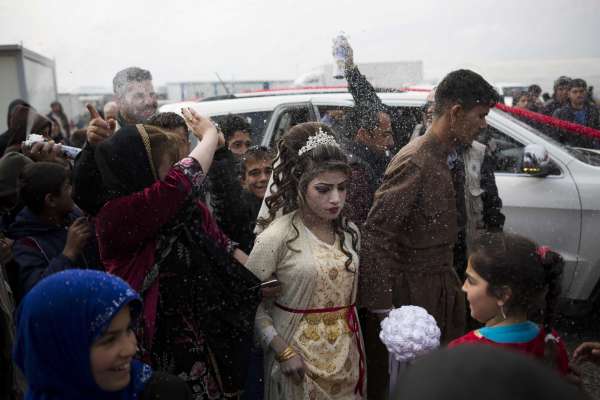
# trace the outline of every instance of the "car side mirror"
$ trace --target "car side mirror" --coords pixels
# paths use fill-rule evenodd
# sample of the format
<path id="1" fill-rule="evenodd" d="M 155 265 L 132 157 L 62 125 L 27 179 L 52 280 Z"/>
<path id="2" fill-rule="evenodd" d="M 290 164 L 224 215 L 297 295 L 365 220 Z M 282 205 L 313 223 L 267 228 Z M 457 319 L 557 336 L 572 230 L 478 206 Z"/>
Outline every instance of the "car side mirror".
<path id="1" fill-rule="evenodd" d="M 522 172 L 532 176 L 543 177 L 550 174 L 552 167 L 547 149 L 543 145 L 537 144 L 528 144 L 524 150 L 522 164 Z"/>

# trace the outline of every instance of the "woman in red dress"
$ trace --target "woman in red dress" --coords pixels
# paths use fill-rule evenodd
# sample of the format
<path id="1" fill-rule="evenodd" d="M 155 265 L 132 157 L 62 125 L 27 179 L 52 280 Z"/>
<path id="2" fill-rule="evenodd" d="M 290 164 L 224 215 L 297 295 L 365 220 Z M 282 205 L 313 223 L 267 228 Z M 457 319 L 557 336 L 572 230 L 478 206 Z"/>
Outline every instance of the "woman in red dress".
<path id="1" fill-rule="evenodd" d="M 144 359 L 155 369 L 176 375 L 188 383 L 193 393 L 193 400 L 235 398 L 243 387 L 247 365 L 247 358 L 252 338 L 255 312 L 260 300 L 258 289 L 260 281 L 241 265 L 247 257 L 221 231 L 203 203 L 198 200 L 220 136 L 211 122 L 195 113 L 184 111 L 187 121 L 195 135 L 201 140 L 188 156 L 179 161 L 180 151 L 178 137 L 148 125 L 125 126 L 95 148 L 95 158 L 108 199 L 96 216 L 96 227 L 101 257 L 107 271 L 124 279 L 143 296 L 144 306 L 140 345 Z"/>
<path id="2" fill-rule="evenodd" d="M 553 365 L 563 374 L 567 374 L 569 369 L 568 358 L 564 343 L 558 335 L 550 326 L 553 315 L 553 309 L 560 292 L 560 279 L 564 263 L 561 256 L 546 247 L 538 247 L 534 242 L 521 236 L 505 233 L 491 233 L 484 236 L 470 257 L 462 290 L 467 294 L 472 318 L 486 325 L 451 342 L 449 347 L 472 343 L 479 343 L 507 348 L 527 353 L 544 360 Z M 543 322 L 540 326 L 531 320 L 532 316 L 540 311 Z"/>

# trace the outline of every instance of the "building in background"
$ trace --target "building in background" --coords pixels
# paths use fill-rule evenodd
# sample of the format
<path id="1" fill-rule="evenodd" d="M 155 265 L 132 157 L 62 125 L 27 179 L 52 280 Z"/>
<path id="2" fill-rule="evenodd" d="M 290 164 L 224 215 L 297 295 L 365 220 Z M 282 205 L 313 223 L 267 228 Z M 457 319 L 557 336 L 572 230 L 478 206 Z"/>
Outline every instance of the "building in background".
<path id="1" fill-rule="evenodd" d="M 423 61 L 398 61 L 396 62 L 385 62 L 359 63 L 358 67 L 372 85 L 378 88 L 399 89 L 415 84 L 424 82 L 423 65 Z M 345 79 L 333 79 L 333 65 L 328 63 L 298 77 L 294 82 L 295 87 L 318 86 L 331 86 L 346 85 Z"/>
<path id="2" fill-rule="evenodd" d="M 189 101 L 200 100 L 204 98 L 252 91 L 276 89 L 281 88 L 290 88 L 294 82 L 290 80 L 265 80 L 243 81 L 232 81 L 224 82 L 218 81 L 173 82 L 166 84 L 166 99 L 170 101 Z"/>
<path id="3" fill-rule="evenodd" d="M 80 121 L 84 121 L 90 119 L 86 107 L 87 102 L 93 105 L 98 109 L 102 110 L 103 105 L 113 98 L 112 88 L 106 87 L 99 87 L 87 86 L 85 87 L 80 87 L 66 93 L 58 93 L 58 100 L 62 105 L 65 113 L 76 126 L 81 127 Z"/>
<path id="4" fill-rule="evenodd" d="M 55 65 L 54 60 L 29 50 L 20 45 L 0 45 L 0 113 L 5 113 L 11 101 L 18 99 L 23 99 L 33 106 L 41 113 L 45 114 L 50 111 L 50 104 L 57 99 L 57 89 Z M 7 129 L 5 118 L 0 118 L 0 132 Z"/>

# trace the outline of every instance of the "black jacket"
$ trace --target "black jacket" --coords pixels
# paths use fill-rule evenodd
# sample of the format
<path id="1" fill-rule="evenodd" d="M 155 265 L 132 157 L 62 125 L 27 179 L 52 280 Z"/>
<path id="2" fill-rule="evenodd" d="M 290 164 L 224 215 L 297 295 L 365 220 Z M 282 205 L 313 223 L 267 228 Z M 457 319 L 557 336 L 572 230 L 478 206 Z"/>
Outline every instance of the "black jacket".
<path id="1" fill-rule="evenodd" d="M 383 103 L 377 94 L 376 90 L 367 79 L 359 70 L 357 66 L 345 71 L 345 76 L 348 83 L 348 88 L 355 102 L 355 107 L 365 107 L 375 112 L 385 112 L 390 116 L 394 140 L 393 154 L 409 142 L 412 133 L 412 129 L 417 122 L 413 113 L 405 112 L 399 108 L 389 107 Z M 347 132 L 347 134 L 353 134 L 356 132 Z"/>
<path id="2" fill-rule="evenodd" d="M 559 129 L 555 129 L 553 134 L 550 134 L 557 140 L 570 146 L 589 148 L 600 149 L 600 139 L 574 133 L 570 132 L 566 132 Z M 584 108 L 586 111 L 586 120 L 584 125 L 590 128 L 596 129 L 600 129 L 600 116 L 597 108 L 589 105 L 585 105 Z M 572 108 L 570 104 L 568 104 L 554 111 L 553 117 L 574 123 L 576 123 L 575 118 L 575 114 L 576 110 Z"/>
<path id="3" fill-rule="evenodd" d="M 353 141 L 348 141 L 344 146 L 352 170 L 347 192 L 346 205 L 344 209 L 344 215 L 359 226 L 365 222 L 369 211 L 372 205 L 375 192 L 381 184 L 388 163 L 390 159 L 385 153 L 377 153 L 370 150 L 366 145 Z"/>
<path id="4" fill-rule="evenodd" d="M 6 235 L 15 240 L 13 250 L 14 258 L 19 266 L 20 293 L 25 294 L 41 279 L 54 273 L 73 268 L 87 268 L 103 270 L 100 260 L 97 244 L 94 234 L 77 260 L 71 260 L 62 254 L 67 241 L 67 235 L 68 227 L 64 226 L 50 225 L 41 220 L 26 207 L 19 214 Z M 81 215 L 77 212 L 73 212 L 69 217 L 73 220 Z"/>
<path id="5" fill-rule="evenodd" d="M 584 109 L 586 112 L 586 120 L 584 124 L 586 126 L 595 129 L 600 129 L 600 125 L 599 112 L 597 108 L 585 104 Z M 576 110 L 569 104 L 559 108 L 552 113 L 553 117 L 563 120 L 571 122 L 576 123 L 575 114 Z"/>
<path id="6" fill-rule="evenodd" d="M 10 130 L 7 130 L 7 131 L 1 134 L 0 137 L 0 158 L 3 155 L 8 145 L 10 138 Z"/>
<path id="7" fill-rule="evenodd" d="M 546 115 L 552 116 L 554 112 L 565 105 L 565 103 L 561 103 L 559 102 L 554 98 L 552 98 L 545 103 L 543 108 L 541 112 Z"/>
<path id="8" fill-rule="evenodd" d="M 240 181 L 240 166 L 239 161 L 232 152 L 225 148 L 220 148 L 215 153 L 214 160 L 208 175 L 209 181 L 210 203 L 213 210 L 213 214 L 223 232 L 232 240 L 239 243 L 240 249 L 249 254 L 253 246 L 255 237 L 253 232 L 262 200 L 242 188 Z"/>
<path id="9" fill-rule="evenodd" d="M 103 187 L 103 183 L 101 175 L 95 159 L 95 149 L 87 141 L 82 150 L 75 159 L 72 175 L 72 180 L 73 190 L 72 195 L 75 202 L 85 213 L 95 216 L 105 203 L 107 198 L 105 196 L 106 192 Z"/>

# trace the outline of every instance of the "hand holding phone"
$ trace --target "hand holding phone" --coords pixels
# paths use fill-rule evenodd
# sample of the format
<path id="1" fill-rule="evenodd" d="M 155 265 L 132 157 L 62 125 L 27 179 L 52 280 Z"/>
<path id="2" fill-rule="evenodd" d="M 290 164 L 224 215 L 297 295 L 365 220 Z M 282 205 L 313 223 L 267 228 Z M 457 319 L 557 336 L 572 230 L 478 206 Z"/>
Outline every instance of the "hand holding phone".
<path id="1" fill-rule="evenodd" d="M 260 284 L 260 290 L 263 298 L 275 298 L 279 296 L 281 292 L 281 282 L 276 279 L 271 279 Z"/>

